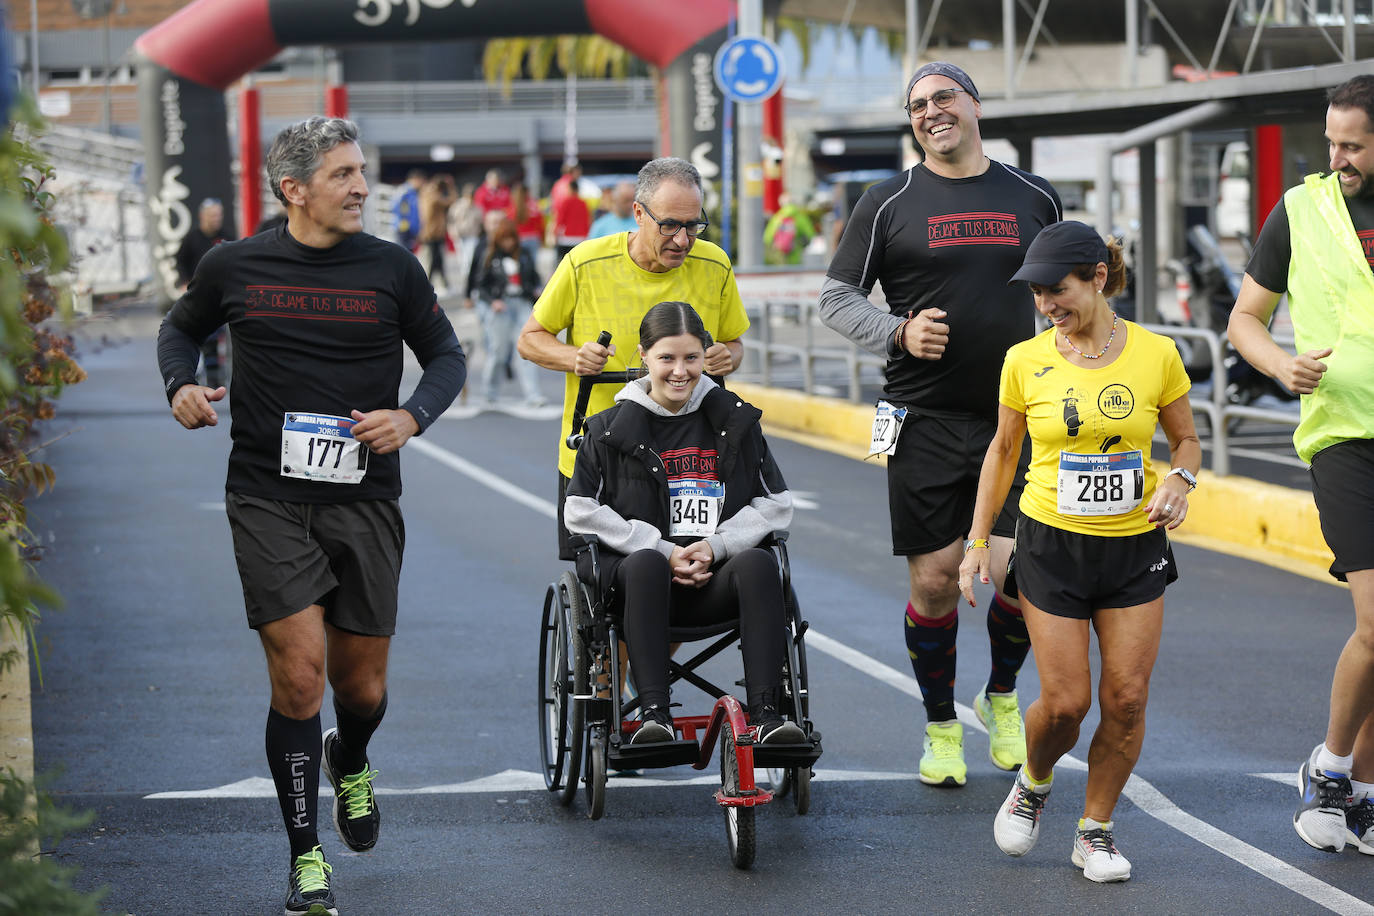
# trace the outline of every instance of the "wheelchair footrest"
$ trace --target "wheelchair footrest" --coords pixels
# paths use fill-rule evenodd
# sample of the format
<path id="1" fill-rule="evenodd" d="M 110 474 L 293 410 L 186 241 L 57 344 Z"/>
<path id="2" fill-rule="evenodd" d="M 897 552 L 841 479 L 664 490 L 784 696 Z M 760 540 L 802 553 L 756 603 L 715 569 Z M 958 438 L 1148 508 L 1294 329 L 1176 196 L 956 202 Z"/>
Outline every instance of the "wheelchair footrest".
<path id="1" fill-rule="evenodd" d="M 754 768 L 780 768 L 810 766 L 821 756 L 822 750 L 819 734 L 815 734 L 812 740 L 791 744 L 757 744 L 753 746 Z"/>
<path id="2" fill-rule="evenodd" d="M 698 763 L 701 751 L 696 740 L 675 740 L 675 741 L 633 745 L 626 742 L 611 745 L 608 749 L 608 761 L 611 768 L 622 769 L 658 768 Z"/>

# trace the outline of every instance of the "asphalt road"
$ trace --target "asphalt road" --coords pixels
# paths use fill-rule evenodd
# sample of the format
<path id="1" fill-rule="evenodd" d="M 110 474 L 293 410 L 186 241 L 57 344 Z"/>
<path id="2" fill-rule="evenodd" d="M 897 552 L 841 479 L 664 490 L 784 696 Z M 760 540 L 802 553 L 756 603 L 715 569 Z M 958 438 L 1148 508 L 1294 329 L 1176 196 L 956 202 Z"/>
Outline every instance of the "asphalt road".
<path id="1" fill-rule="evenodd" d="M 746 873 L 730 866 L 712 769 L 659 771 L 654 779 L 612 779 L 604 820 L 589 822 L 582 798 L 563 810 L 541 789 L 536 724 L 537 620 L 546 584 L 559 573 L 550 521 L 556 420 L 458 408 L 404 452 L 407 548 L 387 719 L 371 745 L 384 819 L 376 850 L 355 855 L 322 829 L 342 914 L 395 914 L 739 911 L 1045 913 L 1104 906 L 1117 913 L 1374 913 L 1374 857 L 1311 851 L 1292 831 L 1293 771 L 1322 734 L 1331 667 L 1353 619 L 1345 590 L 1244 560 L 1177 545 L 1182 580 L 1171 589 L 1143 756 L 1116 814 L 1118 844 L 1135 866 L 1128 884 L 1095 886 L 1068 863 L 1073 826 L 1080 809 L 1091 718 L 1073 757 L 1060 766 L 1036 850 L 1020 860 L 1003 856 L 992 842 L 991 819 L 1012 778 L 992 766 L 977 727 L 967 728 L 968 786 L 958 790 L 928 788 L 914 779 L 923 721 L 901 634 L 906 571 L 890 554 L 882 470 L 775 438 L 772 443 L 789 484 L 806 499 L 790 538 L 795 581 L 807 619 L 813 717 L 826 736 L 808 815 L 799 817 L 786 799 L 758 811 L 758 862 Z M 108 888 L 108 912 L 252 914 L 280 913 L 288 854 L 262 751 L 267 688 L 260 647 L 245 622 L 222 504 L 228 425 L 190 433 L 172 422 L 158 384 L 148 315 L 83 328 L 80 357 L 91 378 L 64 394 L 43 455 L 58 471 L 58 487 L 30 504 L 30 525 L 48 549 L 40 571 L 65 597 L 66 609 L 46 613 L 40 631 L 42 682 L 33 681 L 36 760 L 61 805 L 94 811 L 93 825 L 55 845 L 58 861 L 80 867 L 79 886 Z M 988 670 L 982 613 L 962 608 L 958 698 L 966 704 Z M 1038 691 L 1033 660 L 1021 677 L 1023 707 Z M 685 689 L 678 697 L 694 713 L 707 703 Z"/>

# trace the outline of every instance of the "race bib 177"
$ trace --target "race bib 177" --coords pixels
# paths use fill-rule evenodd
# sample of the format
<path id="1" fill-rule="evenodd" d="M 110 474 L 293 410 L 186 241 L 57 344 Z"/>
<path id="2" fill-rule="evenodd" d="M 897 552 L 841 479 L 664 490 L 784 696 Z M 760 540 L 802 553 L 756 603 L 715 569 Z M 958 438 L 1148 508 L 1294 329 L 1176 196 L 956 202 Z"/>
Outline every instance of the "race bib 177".
<path id="1" fill-rule="evenodd" d="M 366 474 L 369 449 L 353 438 L 351 431 L 355 421 L 346 417 L 298 412 L 288 412 L 284 416 L 281 438 L 281 476 L 331 483 L 359 484 Z"/>

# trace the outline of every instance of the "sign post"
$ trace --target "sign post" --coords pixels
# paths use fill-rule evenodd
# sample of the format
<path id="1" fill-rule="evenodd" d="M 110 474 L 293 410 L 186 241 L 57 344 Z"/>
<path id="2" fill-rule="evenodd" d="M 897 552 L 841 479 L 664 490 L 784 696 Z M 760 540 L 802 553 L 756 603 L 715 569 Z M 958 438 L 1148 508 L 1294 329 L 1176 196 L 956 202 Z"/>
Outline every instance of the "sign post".
<path id="1" fill-rule="evenodd" d="M 756 0 L 746 0 L 740 4 L 740 34 L 722 45 L 715 58 L 714 72 L 717 85 L 726 97 L 736 104 L 739 143 L 739 240 L 736 260 L 742 267 L 761 265 L 763 219 L 762 214 L 763 176 L 761 123 L 762 119 L 760 104 L 779 90 L 785 75 L 781 53 L 775 44 L 761 37 L 761 14 Z"/>

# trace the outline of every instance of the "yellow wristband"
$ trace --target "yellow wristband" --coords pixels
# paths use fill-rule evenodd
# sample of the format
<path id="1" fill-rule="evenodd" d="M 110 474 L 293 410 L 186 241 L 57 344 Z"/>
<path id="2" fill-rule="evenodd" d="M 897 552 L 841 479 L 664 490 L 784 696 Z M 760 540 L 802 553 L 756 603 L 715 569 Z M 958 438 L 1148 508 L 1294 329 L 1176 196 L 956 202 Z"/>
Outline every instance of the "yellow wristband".
<path id="1" fill-rule="evenodd" d="M 965 541 L 964 547 L 966 553 L 972 549 L 989 549 L 989 541 L 985 538 L 973 538 Z"/>

